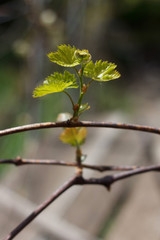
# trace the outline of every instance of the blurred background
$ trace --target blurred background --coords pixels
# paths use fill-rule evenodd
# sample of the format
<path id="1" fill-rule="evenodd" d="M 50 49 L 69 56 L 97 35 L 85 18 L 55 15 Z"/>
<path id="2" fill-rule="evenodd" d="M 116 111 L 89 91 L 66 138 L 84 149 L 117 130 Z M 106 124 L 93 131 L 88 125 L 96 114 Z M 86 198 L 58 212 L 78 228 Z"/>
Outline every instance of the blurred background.
<path id="1" fill-rule="evenodd" d="M 32 99 L 32 92 L 47 76 L 56 71 L 63 71 L 63 68 L 49 61 L 46 55 L 51 51 L 56 51 L 57 45 L 64 44 L 74 45 L 80 49 L 88 49 L 94 61 L 100 59 L 115 63 L 121 75 L 120 79 L 104 83 L 93 82 L 85 99 L 92 107 L 81 119 L 103 121 L 128 122 L 155 126 L 159 127 L 160 113 L 160 27 L 160 0 L 154 0 L 37 0 L 0 0 L 0 129 L 37 122 L 55 121 L 59 112 L 70 112 L 71 107 L 67 98 L 61 93 L 52 94 L 40 99 Z M 67 193 L 41 215 L 37 221 L 26 228 L 16 239 L 45 240 L 55 239 L 84 240 L 104 239 L 108 240 L 159 239 L 160 235 L 159 223 L 160 219 L 159 190 L 160 179 L 157 174 L 149 174 L 116 184 L 110 193 L 100 187 L 77 187 Z M 63 169 L 56 167 L 25 166 L 17 168 L 10 166 L 0 166 L 0 176 L 1 180 L 0 191 L 0 237 L 3 237 L 33 210 L 35 206 L 45 200 L 53 191 L 73 174 L 73 169 Z M 146 134 L 117 130 L 93 130 L 89 129 L 87 141 L 83 151 L 88 155 L 86 163 L 117 165 L 134 165 L 153 164 L 159 162 L 159 137 Z M 18 156 L 33 159 L 53 159 L 70 161 L 74 160 L 74 149 L 61 144 L 58 138 L 61 129 L 20 133 L 0 138 L 0 159 L 14 158 Z M 92 176 L 91 171 L 85 171 L 86 176 Z M 75 101 L 77 94 L 73 92 Z"/>

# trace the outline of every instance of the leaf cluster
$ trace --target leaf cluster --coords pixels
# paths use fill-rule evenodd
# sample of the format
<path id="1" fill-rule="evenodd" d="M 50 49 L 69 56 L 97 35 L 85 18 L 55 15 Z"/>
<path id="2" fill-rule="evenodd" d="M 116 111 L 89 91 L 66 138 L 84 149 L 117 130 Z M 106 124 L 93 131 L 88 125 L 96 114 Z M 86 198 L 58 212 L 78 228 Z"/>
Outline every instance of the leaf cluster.
<path id="1" fill-rule="evenodd" d="M 92 79 L 98 81 L 109 81 L 120 77 L 120 74 L 115 70 L 116 66 L 115 64 L 100 60 L 96 61 L 95 65 L 91 60 L 91 56 L 88 50 L 80 50 L 75 48 L 75 46 L 71 47 L 70 45 L 60 45 L 57 50 L 58 51 L 49 53 L 48 56 L 51 62 L 53 62 L 64 67 L 74 67 L 78 65 L 83 65 L 83 72 L 84 76 Z M 78 86 L 76 82 L 76 75 L 72 74 L 65 70 L 64 74 L 57 72 L 54 73 L 49 76 L 44 80 L 43 84 L 38 87 L 36 87 L 34 92 L 33 93 L 33 97 L 40 97 L 51 93 L 60 92 L 64 91 L 64 89 L 73 88 L 78 88 Z"/>
<path id="2" fill-rule="evenodd" d="M 65 70 L 63 74 L 58 72 L 53 73 L 45 79 L 42 85 L 36 87 L 33 93 L 33 97 L 35 98 L 44 96 L 48 94 L 59 92 L 64 92 L 68 96 L 70 100 L 72 105 L 73 113 L 72 120 L 77 121 L 79 117 L 82 113 L 91 107 L 86 103 L 82 104 L 83 98 L 92 82 L 95 81 L 103 82 L 113 80 L 119 78 L 120 76 L 119 72 L 116 69 L 117 66 L 113 63 L 110 63 L 106 61 L 99 60 L 94 63 L 91 59 L 91 54 L 86 49 L 80 50 L 74 46 L 66 45 L 59 45 L 56 52 L 52 52 L 48 54 L 49 60 L 61 66 L 66 67 L 74 68 L 76 74 L 72 74 Z M 76 128 L 74 129 L 65 129 L 64 132 L 60 137 L 63 142 L 71 144 L 72 146 L 76 146 L 81 145 L 84 141 L 86 137 L 86 133 L 84 128 Z M 70 88 L 79 88 L 79 95 L 77 103 L 75 103 L 70 95 L 66 90 Z M 84 77 L 88 79 L 89 77 L 91 81 L 85 80 L 84 82 Z M 75 68 L 80 65 L 79 69 Z"/>

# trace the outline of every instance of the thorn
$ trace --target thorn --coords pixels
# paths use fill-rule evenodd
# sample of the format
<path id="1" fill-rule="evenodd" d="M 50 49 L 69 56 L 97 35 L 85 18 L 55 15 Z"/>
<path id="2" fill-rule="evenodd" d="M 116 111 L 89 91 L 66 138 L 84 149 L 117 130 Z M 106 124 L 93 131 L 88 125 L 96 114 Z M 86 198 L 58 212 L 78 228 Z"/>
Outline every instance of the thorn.
<path id="1" fill-rule="evenodd" d="M 105 186 L 110 193 L 111 187 L 111 185 L 105 185 Z"/>

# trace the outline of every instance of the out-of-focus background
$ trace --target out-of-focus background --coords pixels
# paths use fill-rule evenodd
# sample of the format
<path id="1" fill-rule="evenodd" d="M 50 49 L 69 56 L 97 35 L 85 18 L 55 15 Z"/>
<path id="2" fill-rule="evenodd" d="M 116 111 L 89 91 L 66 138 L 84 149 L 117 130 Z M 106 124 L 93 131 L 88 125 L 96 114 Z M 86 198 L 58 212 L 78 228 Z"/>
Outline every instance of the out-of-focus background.
<path id="1" fill-rule="evenodd" d="M 90 110 L 84 114 L 83 119 L 88 120 L 128 122 L 155 126 L 159 127 L 160 113 L 160 6 L 160 0 L 59 0 L 0 0 L 0 129 L 37 122 L 55 121 L 58 113 L 70 111 L 71 107 L 67 98 L 61 93 L 52 94 L 40 99 L 32 99 L 32 93 L 34 88 L 44 80 L 44 78 L 55 71 L 63 71 L 63 68 L 49 62 L 46 54 L 51 51 L 56 51 L 57 45 L 64 44 L 74 45 L 80 49 L 88 49 L 92 56 L 93 60 L 106 60 L 116 63 L 122 78 L 105 83 L 93 83 L 85 99 L 91 106 Z M 160 179 L 158 173 L 150 173 L 145 175 L 132 178 L 115 184 L 109 193 L 103 187 L 75 187 L 63 195 L 22 232 L 15 238 L 18 240 L 22 239 L 39 240 L 96 240 L 100 239 L 111 240 L 128 240 L 137 239 L 141 240 L 160 239 L 160 205 L 159 201 L 160 195 L 159 187 Z M 24 166 L 20 167 L 8 166 L 0 166 L 0 235 L 1 239 L 28 215 L 36 206 L 42 202 L 59 186 L 73 174 L 74 169 L 46 166 Z M 86 144 L 82 149 L 88 156 L 85 163 L 116 165 L 137 165 L 154 164 L 159 162 L 159 151 L 160 137 L 142 133 L 108 129 L 89 129 Z M 60 129 L 52 129 L 6 136 L 0 139 L 0 159 L 14 158 L 18 156 L 33 159 L 50 159 L 74 161 L 74 149 L 61 143 L 58 137 L 61 131 Z M 89 171 L 85 171 L 85 176 L 102 176 Z"/>

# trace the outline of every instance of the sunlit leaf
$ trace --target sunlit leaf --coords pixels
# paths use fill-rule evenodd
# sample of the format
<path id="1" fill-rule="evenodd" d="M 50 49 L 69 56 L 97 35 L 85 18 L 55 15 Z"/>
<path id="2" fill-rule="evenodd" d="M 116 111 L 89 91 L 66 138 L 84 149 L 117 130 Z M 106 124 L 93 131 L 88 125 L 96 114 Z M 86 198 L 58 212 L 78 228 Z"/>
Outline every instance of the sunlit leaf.
<path id="1" fill-rule="evenodd" d="M 70 144 L 70 145 L 74 146 L 78 146 L 83 144 L 86 138 L 87 133 L 87 129 L 84 127 L 78 127 L 76 128 L 65 128 L 65 129 L 60 136 L 60 140 L 64 143 Z"/>
<path id="2" fill-rule="evenodd" d="M 95 65 L 92 60 L 85 66 L 84 70 L 84 74 L 85 76 L 93 79 L 93 80 L 100 81 L 109 81 L 120 77 L 120 76 L 119 72 L 114 69 L 117 67 L 116 65 L 112 63 L 108 63 L 107 61 L 102 62 L 101 60 L 97 61 L 96 61 Z"/>
<path id="3" fill-rule="evenodd" d="M 51 62 L 57 63 L 59 65 L 66 67 L 73 67 L 79 65 L 81 61 L 81 59 L 77 58 L 75 55 L 76 48 L 74 46 L 72 47 L 69 45 L 64 45 L 66 44 L 58 46 L 58 50 L 56 52 L 52 52 L 48 54 L 48 56 Z"/>
<path id="4" fill-rule="evenodd" d="M 47 77 L 43 83 L 43 85 L 41 85 L 35 88 L 35 90 L 33 93 L 33 97 L 40 97 L 48 94 L 57 92 L 61 92 L 65 89 L 72 88 L 77 88 L 78 86 L 76 83 L 76 79 L 74 74 L 72 74 L 67 71 L 65 71 L 64 74 L 63 74 L 56 72 L 48 77 Z"/>

